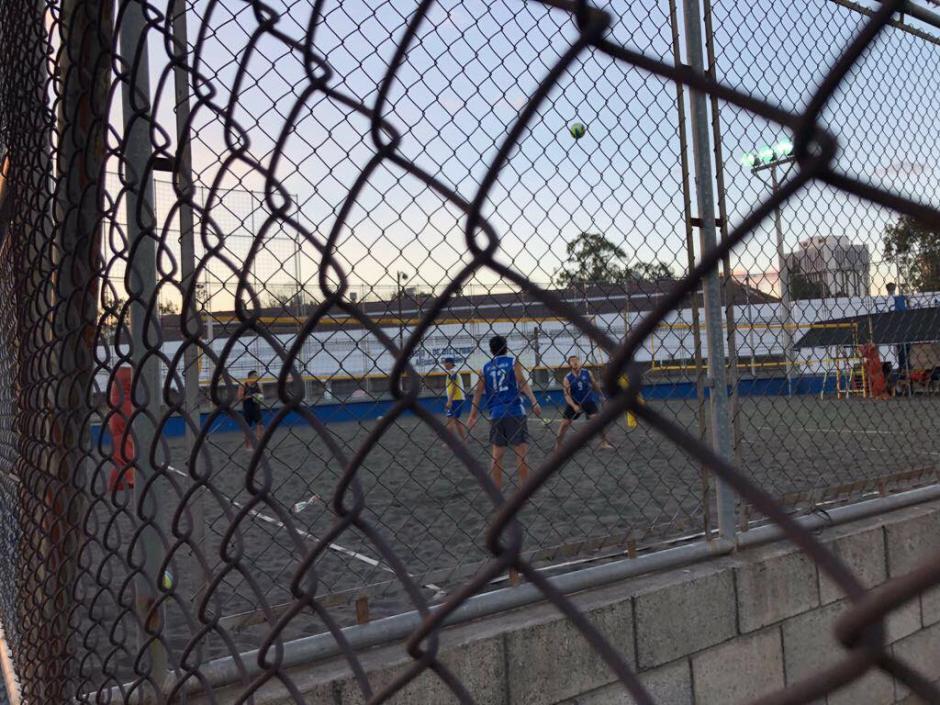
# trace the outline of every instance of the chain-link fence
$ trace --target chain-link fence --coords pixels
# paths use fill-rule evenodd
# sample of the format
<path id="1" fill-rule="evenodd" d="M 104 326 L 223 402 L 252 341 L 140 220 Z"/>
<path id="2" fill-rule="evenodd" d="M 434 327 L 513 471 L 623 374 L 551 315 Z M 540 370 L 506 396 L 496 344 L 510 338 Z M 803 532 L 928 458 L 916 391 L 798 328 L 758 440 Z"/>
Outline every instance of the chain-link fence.
<path id="1" fill-rule="evenodd" d="M 25 702 L 166 702 L 240 681 L 242 702 L 270 679 L 292 688 L 287 665 L 340 654 L 361 674 L 357 650 L 400 634 L 362 631 L 379 618 L 411 615 L 403 632 L 416 665 L 384 691 L 362 693 L 378 703 L 425 669 L 433 669 L 461 702 L 474 697 L 437 658 L 437 631 L 472 597 L 477 615 L 501 609 L 488 592 L 525 582 L 566 614 L 639 703 L 651 702 L 627 663 L 571 605 L 553 577 L 641 556 L 674 543 L 729 542 L 758 523 L 777 522 L 857 604 L 842 620 L 850 660 L 811 679 L 789 702 L 808 701 L 878 666 L 929 700 L 940 693 L 883 650 L 878 617 L 934 580 L 929 566 L 899 581 L 892 603 L 867 600 L 855 577 L 802 527 L 795 515 L 936 482 L 940 401 L 940 222 L 934 124 L 940 19 L 919 5 L 818 0 L 806 5 L 658 0 L 604 5 L 573 2 L 310 2 L 47 0 L 0 4 L 0 350 L 0 532 L 5 544 L 0 619 Z"/>

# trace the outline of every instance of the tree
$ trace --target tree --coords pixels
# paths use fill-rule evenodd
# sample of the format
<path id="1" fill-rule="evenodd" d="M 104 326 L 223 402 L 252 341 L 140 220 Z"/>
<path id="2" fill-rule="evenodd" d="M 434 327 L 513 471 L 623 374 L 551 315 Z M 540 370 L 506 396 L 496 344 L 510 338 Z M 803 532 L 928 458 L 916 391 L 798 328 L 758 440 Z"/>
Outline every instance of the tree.
<path id="1" fill-rule="evenodd" d="M 654 262 L 641 262 L 635 265 L 631 271 L 632 275 L 630 278 L 634 279 L 652 281 L 675 278 L 671 269 L 667 264 L 661 261 Z"/>
<path id="2" fill-rule="evenodd" d="M 940 291 L 940 231 L 927 226 L 908 215 L 901 215 L 896 222 L 888 226 L 884 240 L 884 255 L 886 261 L 898 266 L 910 291 Z"/>
<path id="3" fill-rule="evenodd" d="M 175 302 L 169 301 L 158 301 L 158 310 L 161 315 L 166 316 L 172 315 L 178 313 L 179 310 Z"/>
<path id="4" fill-rule="evenodd" d="M 561 287 L 569 287 L 579 284 L 627 283 L 631 281 L 669 279 L 674 278 L 671 269 L 663 262 L 642 262 L 632 267 L 626 263 L 627 253 L 600 233 L 583 232 L 566 245 L 567 263 L 557 271 L 555 277 L 556 284 Z"/>
<path id="5" fill-rule="evenodd" d="M 823 282 L 813 281 L 801 269 L 792 269 L 789 274 L 789 289 L 790 299 L 794 301 L 800 300 L 825 298 L 830 295 L 827 287 Z"/>

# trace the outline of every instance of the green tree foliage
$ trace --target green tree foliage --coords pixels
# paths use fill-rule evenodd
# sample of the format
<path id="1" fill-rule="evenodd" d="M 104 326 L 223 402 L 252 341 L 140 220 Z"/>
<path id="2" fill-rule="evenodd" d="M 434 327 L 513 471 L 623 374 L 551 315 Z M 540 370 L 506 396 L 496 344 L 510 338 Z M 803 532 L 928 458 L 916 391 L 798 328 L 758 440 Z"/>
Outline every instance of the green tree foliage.
<path id="1" fill-rule="evenodd" d="M 566 246 L 567 261 L 555 274 L 555 284 L 563 288 L 586 284 L 619 284 L 635 281 L 646 281 L 675 278 L 670 268 L 665 262 L 642 262 L 632 266 L 627 264 L 627 253 L 600 233 L 582 232 Z"/>
<path id="2" fill-rule="evenodd" d="M 790 271 L 789 286 L 790 299 L 795 301 L 799 300 L 824 298 L 830 295 L 828 289 L 824 283 L 811 280 L 800 269 Z"/>
<path id="3" fill-rule="evenodd" d="M 940 291 L 940 231 L 927 227 L 909 215 L 901 215 L 896 222 L 888 226 L 884 240 L 884 255 L 887 262 L 897 264 L 909 289 L 913 291 Z"/>

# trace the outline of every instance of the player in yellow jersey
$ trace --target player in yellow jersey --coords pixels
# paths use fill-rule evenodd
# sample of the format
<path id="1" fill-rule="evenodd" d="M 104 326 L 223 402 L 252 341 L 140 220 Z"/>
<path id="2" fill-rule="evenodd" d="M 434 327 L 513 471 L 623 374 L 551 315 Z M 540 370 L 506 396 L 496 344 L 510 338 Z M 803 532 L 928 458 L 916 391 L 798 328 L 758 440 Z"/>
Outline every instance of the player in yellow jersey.
<path id="1" fill-rule="evenodd" d="M 443 359 L 446 376 L 446 400 L 445 407 L 447 426 L 464 441 L 466 440 L 466 431 L 463 423 L 460 419 L 465 403 L 465 395 L 459 372 L 455 371 L 455 360 L 451 356 Z"/>

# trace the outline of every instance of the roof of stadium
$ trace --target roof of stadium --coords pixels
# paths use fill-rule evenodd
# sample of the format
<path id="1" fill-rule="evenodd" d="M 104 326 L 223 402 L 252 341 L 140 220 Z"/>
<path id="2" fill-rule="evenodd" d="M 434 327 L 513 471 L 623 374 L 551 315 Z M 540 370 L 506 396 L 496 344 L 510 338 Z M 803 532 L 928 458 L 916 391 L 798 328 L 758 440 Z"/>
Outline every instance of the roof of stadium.
<path id="1" fill-rule="evenodd" d="M 603 314 L 652 310 L 657 303 L 678 282 L 669 279 L 656 281 L 637 281 L 620 284 L 590 284 L 585 286 L 550 291 L 589 316 Z M 526 294 L 518 292 L 502 292 L 489 294 L 457 295 L 438 316 L 439 323 L 480 323 L 504 321 L 522 321 L 555 320 L 559 316 L 543 304 Z M 402 295 L 385 300 L 357 302 L 358 308 L 382 326 L 414 325 L 434 302 L 434 295 L 406 292 Z M 266 330 L 275 333 L 294 333 L 301 322 L 315 309 L 315 304 L 288 304 L 282 306 L 263 308 L 258 311 L 259 322 L 264 324 Z M 780 299 L 731 279 L 727 285 L 730 301 L 735 305 L 773 303 Z M 240 324 L 235 311 L 213 311 L 214 337 L 224 337 Z M 318 326 L 318 331 L 333 328 L 356 329 L 363 326 L 335 307 Z M 168 340 L 180 339 L 179 314 L 162 318 L 164 338 Z M 695 300 L 701 307 L 701 293 L 696 293 Z"/>
<path id="2" fill-rule="evenodd" d="M 935 342 L 940 340 L 940 307 L 926 307 L 897 311 L 890 311 L 818 322 L 813 324 L 808 332 L 795 345 L 800 348 L 845 347 L 865 343 L 872 343 L 878 345 L 893 345 L 914 343 Z"/>

